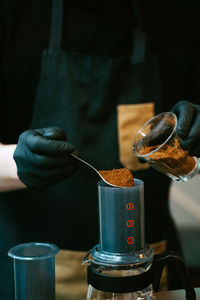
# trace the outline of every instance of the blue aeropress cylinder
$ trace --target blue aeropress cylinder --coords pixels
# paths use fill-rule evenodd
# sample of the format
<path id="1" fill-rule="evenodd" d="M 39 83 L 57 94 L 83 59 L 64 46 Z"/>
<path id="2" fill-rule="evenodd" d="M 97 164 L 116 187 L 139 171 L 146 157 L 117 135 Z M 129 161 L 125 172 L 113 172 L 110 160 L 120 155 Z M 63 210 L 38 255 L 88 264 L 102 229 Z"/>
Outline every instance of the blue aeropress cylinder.
<path id="1" fill-rule="evenodd" d="M 98 183 L 99 214 L 99 240 L 100 248 L 105 251 L 115 253 L 133 253 L 144 248 L 145 246 L 144 210 L 144 193 L 143 195 L 144 186 L 143 181 L 136 179 L 134 181 L 134 186 L 125 188 L 123 187 L 116 188 L 105 184 L 102 181 Z"/>
<path id="2" fill-rule="evenodd" d="M 145 231 L 144 208 L 144 184 L 142 180 L 134 179 L 134 187 L 113 187 L 107 184 L 102 181 L 98 182 L 99 217 L 99 244 L 92 249 L 92 254 L 96 261 L 102 261 L 110 263 L 133 263 L 141 258 L 152 256 L 153 254 L 151 249 L 146 251 L 148 248 L 145 241 Z"/>

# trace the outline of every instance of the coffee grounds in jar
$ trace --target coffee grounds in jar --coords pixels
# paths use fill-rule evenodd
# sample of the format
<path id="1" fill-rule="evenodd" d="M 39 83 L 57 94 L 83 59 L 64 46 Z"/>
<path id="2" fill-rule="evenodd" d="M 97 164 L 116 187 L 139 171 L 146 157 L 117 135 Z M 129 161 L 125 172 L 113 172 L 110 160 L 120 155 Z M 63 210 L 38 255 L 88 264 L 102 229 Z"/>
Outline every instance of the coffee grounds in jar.
<path id="1" fill-rule="evenodd" d="M 194 168 L 196 164 L 196 161 L 194 157 L 189 156 L 189 154 L 187 150 L 183 150 L 180 146 L 178 139 L 176 139 L 173 145 L 169 145 L 167 144 L 162 147 L 156 151 L 152 152 L 157 149 L 161 145 L 154 146 L 150 146 L 146 148 L 139 153 L 142 155 L 149 154 L 149 159 L 156 163 L 157 166 L 165 172 L 169 172 L 174 175 L 177 176 L 183 176 L 189 174 Z M 154 152 L 151 154 L 149 153 Z"/>

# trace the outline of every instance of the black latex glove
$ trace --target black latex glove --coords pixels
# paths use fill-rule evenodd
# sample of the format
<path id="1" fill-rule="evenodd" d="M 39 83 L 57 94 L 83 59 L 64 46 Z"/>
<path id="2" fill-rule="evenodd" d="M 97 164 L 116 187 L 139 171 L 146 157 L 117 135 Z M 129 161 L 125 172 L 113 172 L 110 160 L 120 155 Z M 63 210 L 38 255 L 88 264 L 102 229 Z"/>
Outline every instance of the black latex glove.
<path id="1" fill-rule="evenodd" d="M 66 136 L 62 129 L 55 127 L 49 127 L 33 130 L 29 130 L 22 133 L 19 137 L 18 143 L 13 156 L 17 166 L 17 170 L 19 178 L 26 186 L 37 189 L 44 188 L 59 182 L 73 175 L 80 166 L 80 162 L 68 154 L 72 153 L 79 155 L 75 150 L 73 145 L 67 142 Z"/>
<path id="2" fill-rule="evenodd" d="M 178 121 L 177 128 L 177 132 L 180 138 L 180 142 L 183 149 L 189 150 L 189 153 L 193 156 L 195 156 L 200 157 L 200 105 L 197 105 L 187 101 L 180 101 L 172 108 L 172 112 L 173 112 L 177 115 Z"/>

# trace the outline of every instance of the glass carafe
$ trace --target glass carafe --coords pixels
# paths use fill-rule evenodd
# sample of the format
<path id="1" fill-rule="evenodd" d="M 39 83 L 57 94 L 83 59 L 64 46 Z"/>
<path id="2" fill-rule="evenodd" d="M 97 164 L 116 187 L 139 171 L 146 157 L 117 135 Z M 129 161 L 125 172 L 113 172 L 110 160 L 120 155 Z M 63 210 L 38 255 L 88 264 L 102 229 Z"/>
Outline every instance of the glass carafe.
<path id="1" fill-rule="evenodd" d="M 149 277 L 148 270 L 146 271 L 144 266 L 137 266 L 139 267 L 131 266 L 113 266 L 111 267 L 99 266 L 91 264 L 88 271 L 88 280 L 91 284 L 89 286 L 87 295 L 86 300 L 143 300 L 157 300 Z M 145 265 L 148 267 L 148 264 Z"/>
<path id="2" fill-rule="evenodd" d="M 140 291 L 128 293 L 117 293 L 105 292 L 97 290 L 90 285 L 89 287 L 87 296 L 86 300 L 134 300 L 138 299 L 143 300 L 148 300 L 150 299 L 155 300 L 157 299 L 153 290 L 152 285 Z"/>
<path id="3" fill-rule="evenodd" d="M 150 260 L 145 263 L 133 265 L 104 265 L 94 260 L 85 260 L 89 263 L 87 277 L 89 286 L 86 300 L 157 300 L 156 293 L 158 291 L 163 268 L 167 265 L 172 264 L 175 268 L 175 272 L 177 272 L 177 276 L 180 280 L 185 291 L 186 300 L 195 300 L 196 298 L 195 290 L 192 286 L 190 277 L 182 258 L 174 252 L 170 251 L 165 252 L 154 256 L 151 264 Z"/>

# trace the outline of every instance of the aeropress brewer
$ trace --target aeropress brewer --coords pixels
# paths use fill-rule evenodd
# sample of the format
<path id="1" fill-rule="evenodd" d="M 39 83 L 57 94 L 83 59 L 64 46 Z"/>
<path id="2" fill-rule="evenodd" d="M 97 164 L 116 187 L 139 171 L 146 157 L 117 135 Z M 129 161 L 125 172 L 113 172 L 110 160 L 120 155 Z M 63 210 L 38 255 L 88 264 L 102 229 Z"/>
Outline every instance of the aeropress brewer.
<path id="1" fill-rule="evenodd" d="M 186 293 L 186 300 L 192 300 L 196 299 L 195 291 L 191 284 L 190 278 L 185 266 L 183 259 L 176 253 L 168 251 L 155 256 L 152 248 L 146 244 L 145 239 L 144 212 L 144 198 L 143 194 L 144 186 L 143 181 L 135 179 L 133 187 L 113 187 L 107 184 L 102 181 L 98 182 L 99 220 L 99 244 L 95 245 L 89 252 L 83 261 L 83 264 L 87 264 L 87 279 L 89 286 L 86 300 L 131 300 L 156 299 L 156 293 L 159 287 L 162 271 L 165 266 L 170 264 L 175 267 Z"/>

